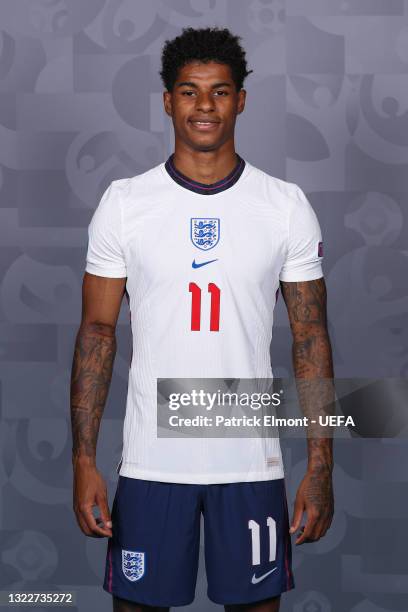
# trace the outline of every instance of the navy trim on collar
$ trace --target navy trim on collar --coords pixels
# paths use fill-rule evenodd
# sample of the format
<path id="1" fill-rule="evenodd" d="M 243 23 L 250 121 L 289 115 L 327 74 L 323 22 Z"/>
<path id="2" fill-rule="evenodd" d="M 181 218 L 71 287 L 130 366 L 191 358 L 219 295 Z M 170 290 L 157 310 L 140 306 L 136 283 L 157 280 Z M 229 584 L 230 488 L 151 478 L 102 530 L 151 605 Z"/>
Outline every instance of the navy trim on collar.
<path id="1" fill-rule="evenodd" d="M 236 183 L 242 174 L 245 167 L 245 160 L 236 153 L 238 161 L 233 170 L 224 178 L 214 183 L 208 184 L 202 183 L 186 176 L 177 169 L 174 164 L 174 153 L 172 153 L 165 163 L 165 168 L 167 172 L 173 180 L 183 187 L 190 190 L 203 195 L 210 195 L 218 193 L 227 189 Z"/>

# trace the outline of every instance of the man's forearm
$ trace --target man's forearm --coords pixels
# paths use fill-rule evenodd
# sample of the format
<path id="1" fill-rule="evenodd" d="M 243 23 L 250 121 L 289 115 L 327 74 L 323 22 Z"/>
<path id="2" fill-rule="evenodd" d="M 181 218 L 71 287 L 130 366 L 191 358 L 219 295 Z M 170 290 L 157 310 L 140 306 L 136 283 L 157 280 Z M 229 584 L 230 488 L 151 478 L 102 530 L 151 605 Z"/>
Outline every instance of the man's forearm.
<path id="1" fill-rule="evenodd" d="M 115 329 L 110 326 L 95 323 L 81 325 L 76 338 L 71 375 L 71 420 L 73 445 L 72 450 L 72 458 L 74 465 L 78 462 L 95 463 L 96 455 L 96 447 L 100 424 L 112 376 L 113 364 L 116 352 L 116 342 Z"/>
<path id="2" fill-rule="evenodd" d="M 309 418 L 308 437 L 308 462 L 310 467 L 318 471 L 325 469 L 332 469 L 333 464 L 332 453 L 332 435 L 330 427 L 324 427 L 317 422 L 316 426 L 310 422 L 328 414 L 334 414 L 335 401 L 332 354 L 329 336 L 327 331 L 326 310 L 326 287 L 323 279 L 318 279 L 314 281 L 294 283 L 282 283 L 284 298 L 291 315 L 291 326 L 293 337 L 292 353 L 293 365 L 300 406 L 304 415 Z"/>
<path id="3" fill-rule="evenodd" d="M 307 430 L 308 438 L 308 466 L 316 470 L 333 469 L 333 450 L 332 431 L 329 426 L 320 425 L 319 418 L 334 414 L 335 398 L 333 379 L 333 372 L 330 342 L 326 331 L 316 331 L 312 333 L 308 333 L 305 339 L 298 340 L 294 339 L 293 346 L 293 364 L 300 406 L 304 415 L 309 418 L 309 425 Z"/>

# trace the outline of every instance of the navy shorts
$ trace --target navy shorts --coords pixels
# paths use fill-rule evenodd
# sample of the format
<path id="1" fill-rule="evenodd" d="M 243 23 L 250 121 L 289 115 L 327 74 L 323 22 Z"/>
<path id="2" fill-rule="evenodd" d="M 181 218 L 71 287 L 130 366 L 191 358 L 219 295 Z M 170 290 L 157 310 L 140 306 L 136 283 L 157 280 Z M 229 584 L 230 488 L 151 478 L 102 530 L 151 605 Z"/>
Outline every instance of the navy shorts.
<path id="1" fill-rule="evenodd" d="M 108 541 L 103 588 L 112 595 L 146 605 L 167 607 L 189 605 L 194 599 L 198 566 L 200 538 L 200 513 L 204 521 L 204 550 L 209 599 L 219 604 L 244 604 L 276 596 L 294 587 L 291 565 L 291 545 L 284 479 L 222 484 L 189 484 L 158 482 L 120 476 L 112 508 L 112 536 Z"/>

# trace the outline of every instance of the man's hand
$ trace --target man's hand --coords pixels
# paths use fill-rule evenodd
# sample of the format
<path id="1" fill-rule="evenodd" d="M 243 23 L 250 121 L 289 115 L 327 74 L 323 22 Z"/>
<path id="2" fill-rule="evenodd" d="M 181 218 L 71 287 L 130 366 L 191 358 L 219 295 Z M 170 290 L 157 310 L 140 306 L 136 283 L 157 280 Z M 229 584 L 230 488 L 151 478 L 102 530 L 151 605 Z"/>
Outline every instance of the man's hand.
<path id="1" fill-rule="evenodd" d="M 290 530 L 291 534 L 298 530 L 302 519 L 303 513 L 305 510 L 307 517 L 306 525 L 301 528 L 302 532 L 295 541 L 296 545 L 315 541 L 323 537 L 331 524 L 334 512 L 333 488 L 332 483 L 332 475 L 331 470 L 321 466 L 309 468 L 298 489 L 295 501 L 294 512 Z"/>
<path id="2" fill-rule="evenodd" d="M 104 480 L 100 473 L 94 465 L 77 465 L 74 469 L 73 507 L 79 526 L 84 534 L 91 537 L 112 537 L 112 525 L 108 503 L 108 498 L 106 485 Z M 92 508 L 96 506 L 99 507 L 100 517 L 95 518 L 92 512 Z"/>

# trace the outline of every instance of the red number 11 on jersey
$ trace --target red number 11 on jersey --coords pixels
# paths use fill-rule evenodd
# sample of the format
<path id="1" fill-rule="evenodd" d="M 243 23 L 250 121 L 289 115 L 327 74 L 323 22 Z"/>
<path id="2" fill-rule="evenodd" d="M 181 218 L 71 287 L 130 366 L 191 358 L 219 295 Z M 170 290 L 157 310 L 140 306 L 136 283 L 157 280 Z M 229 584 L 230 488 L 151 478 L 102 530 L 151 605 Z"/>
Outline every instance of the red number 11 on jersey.
<path id="1" fill-rule="evenodd" d="M 191 307 L 191 331 L 200 331 L 201 311 L 201 289 L 195 282 L 189 282 L 189 290 L 192 294 Z M 211 295 L 210 314 L 210 331 L 219 331 L 220 305 L 220 298 L 221 290 L 213 283 L 208 283 L 208 291 Z"/>

